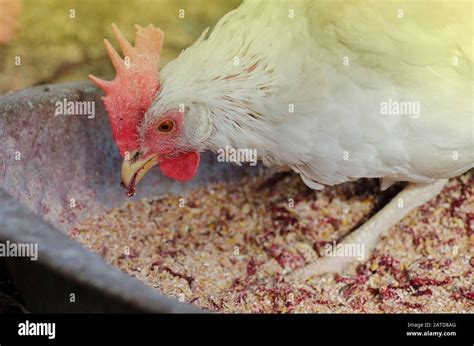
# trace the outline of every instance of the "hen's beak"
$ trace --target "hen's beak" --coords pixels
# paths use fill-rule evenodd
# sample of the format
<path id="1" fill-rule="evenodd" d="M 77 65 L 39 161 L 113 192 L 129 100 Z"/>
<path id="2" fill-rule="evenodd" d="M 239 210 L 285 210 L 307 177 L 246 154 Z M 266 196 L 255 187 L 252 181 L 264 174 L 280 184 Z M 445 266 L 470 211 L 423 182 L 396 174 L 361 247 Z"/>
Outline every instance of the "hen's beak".
<path id="1" fill-rule="evenodd" d="M 158 156 L 155 154 L 149 155 L 145 157 L 141 157 L 141 155 L 138 150 L 137 150 L 130 153 L 128 159 L 124 158 L 122 165 L 121 173 L 122 177 L 122 186 L 127 189 L 127 196 L 132 197 L 135 193 L 135 188 L 136 184 L 140 181 L 149 169 L 158 163 Z"/>

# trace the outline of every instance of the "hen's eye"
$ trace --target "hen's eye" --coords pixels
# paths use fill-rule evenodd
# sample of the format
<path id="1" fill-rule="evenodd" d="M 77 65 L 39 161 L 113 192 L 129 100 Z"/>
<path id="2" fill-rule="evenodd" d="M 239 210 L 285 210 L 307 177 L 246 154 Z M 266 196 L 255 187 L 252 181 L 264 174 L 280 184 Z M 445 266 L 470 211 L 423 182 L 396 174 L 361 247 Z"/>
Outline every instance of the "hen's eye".
<path id="1" fill-rule="evenodd" d="M 174 127 L 174 122 L 171 120 L 166 120 L 162 122 L 158 125 L 158 131 L 165 133 L 168 133 L 172 131 Z"/>

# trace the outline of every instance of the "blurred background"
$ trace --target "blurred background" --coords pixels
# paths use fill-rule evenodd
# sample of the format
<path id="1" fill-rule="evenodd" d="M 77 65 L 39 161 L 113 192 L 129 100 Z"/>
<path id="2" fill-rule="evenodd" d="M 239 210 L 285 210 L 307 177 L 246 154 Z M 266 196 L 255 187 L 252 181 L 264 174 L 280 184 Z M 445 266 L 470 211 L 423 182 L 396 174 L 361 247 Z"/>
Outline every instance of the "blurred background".
<path id="1" fill-rule="evenodd" d="M 144 26 L 151 23 L 165 31 L 165 41 L 160 64 L 164 65 L 178 55 L 182 49 L 192 44 L 207 27 L 212 26 L 226 13 L 239 5 L 242 0 L 14 0 L 0 0 L 0 94 L 36 85 L 86 79 L 89 73 L 99 76 L 112 76 L 114 72 L 103 45 L 103 39 L 107 38 L 117 47 L 112 35 L 111 24 L 116 23 L 127 38 L 132 42 L 134 38 L 134 23 Z"/>

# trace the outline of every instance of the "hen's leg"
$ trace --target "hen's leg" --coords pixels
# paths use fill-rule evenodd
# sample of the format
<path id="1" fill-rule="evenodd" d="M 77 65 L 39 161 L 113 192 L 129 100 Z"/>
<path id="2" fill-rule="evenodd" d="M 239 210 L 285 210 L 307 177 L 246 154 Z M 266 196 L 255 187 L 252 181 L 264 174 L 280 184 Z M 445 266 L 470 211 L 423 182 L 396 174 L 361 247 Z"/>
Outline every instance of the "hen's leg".
<path id="1" fill-rule="evenodd" d="M 325 273 L 342 273 L 348 264 L 355 261 L 366 261 L 375 247 L 381 235 L 402 219 L 407 214 L 412 210 L 420 206 L 435 196 L 439 194 L 443 187 L 446 183 L 448 179 L 443 179 L 427 184 L 411 183 L 393 198 L 390 202 L 369 220 L 367 222 L 344 238 L 341 248 L 359 246 L 362 250 L 363 259 L 351 256 L 339 257 L 334 256 L 321 258 L 289 274 L 289 279 L 301 279 Z"/>

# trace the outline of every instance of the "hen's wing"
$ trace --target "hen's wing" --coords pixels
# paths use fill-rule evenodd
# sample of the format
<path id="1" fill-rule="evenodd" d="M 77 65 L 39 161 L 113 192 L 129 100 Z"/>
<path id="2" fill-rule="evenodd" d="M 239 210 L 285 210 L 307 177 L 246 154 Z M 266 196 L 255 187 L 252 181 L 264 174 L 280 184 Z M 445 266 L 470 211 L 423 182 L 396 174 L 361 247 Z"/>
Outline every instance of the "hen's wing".
<path id="1" fill-rule="evenodd" d="M 332 87 L 333 102 L 341 106 L 346 104 L 347 115 L 342 116 L 334 115 L 332 120 L 339 123 L 340 132 L 331 128 L 327 114 L 323 111 L 315 115 L 328 132 L 319 130 L 330 137 L 324 141 L 314 141 L 315 157 L 295 167 L 307 178 L 330 184 L 364 176 L 382 176 L 403 180 L 423 181 L 433 178 L 444 178 L 458 175 L 474 166 L 473 69 L 474 20 L 473 15 L 474 0 L 455 1 L 401 0 L 394 1 L 366 0 L 317 0 L 308 4 L 307 11 L 310 35 L 318 46 L 318 57 L 325 67 L 324 77 Z M 399 114 L 389 118 L 381 114 L 381 103 L 391 101 L 400 102 L 409 101 L 419 104 L 419 115 Z M 321 152 L 317 147 L 326 145 L 332 141 L 337 150 Z M 354 107 L 353 94 L 359 99 L 359 104 Z M 344 150 L 350 155 L 348 159 L 342 158 Z M 342 63 L 344 56 L 349 60 L 347 66 Z M 351 129 L 344 131 L 348 124 Z"/>

